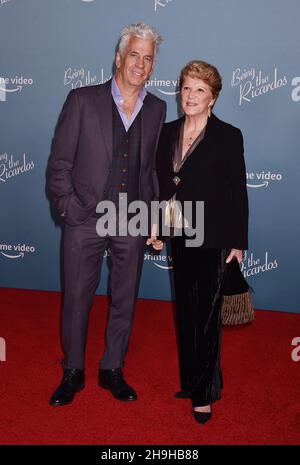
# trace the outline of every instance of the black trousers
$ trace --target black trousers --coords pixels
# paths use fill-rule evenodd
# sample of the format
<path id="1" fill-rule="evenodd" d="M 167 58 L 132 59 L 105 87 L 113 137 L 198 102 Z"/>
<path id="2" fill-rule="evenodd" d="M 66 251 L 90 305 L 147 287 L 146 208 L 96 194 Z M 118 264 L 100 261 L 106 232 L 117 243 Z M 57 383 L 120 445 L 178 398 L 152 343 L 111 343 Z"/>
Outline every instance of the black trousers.
<path id="1" fill-rule="evenodd" d="M 225 261 L 229 253 L 228 249 L 217 249 L 185 247 L 185 237 L 176 237 L 171 239 L 174 273 L 178 344 L 181 389 L 191 391 L 192 405 L 197 406 L 204 406 L 220 399 L 223 385 L 220 362 L 221 340 L 221 307 L 222 301 L 221 288 L 226 268 Z"/>

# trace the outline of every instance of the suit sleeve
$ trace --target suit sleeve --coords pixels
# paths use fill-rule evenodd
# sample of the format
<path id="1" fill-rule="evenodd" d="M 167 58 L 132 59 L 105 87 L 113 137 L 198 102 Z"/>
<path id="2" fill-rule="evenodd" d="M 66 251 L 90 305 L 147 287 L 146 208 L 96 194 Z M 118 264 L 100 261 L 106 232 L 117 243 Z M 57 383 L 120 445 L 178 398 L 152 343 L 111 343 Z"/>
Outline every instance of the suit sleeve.
<path id="1" fill-rule="evenodd" d="M 65 217 L 69 199 L 73 192 L 72 180 L 71 175 L 76 154 L 80 128 L 80 112 L 78 98 L 76 93 L 73 89 L 68 95 L 61 112 L 57 123 L 51 148 L 51 153 L 48 164 L 47 175 L 47 187 L 60 215 Z"/>
<path id="2" fill-rule="evenodd" d="M 229 158 L 229 174 L 231 187 L 233 207 L 234 219 L 235 222 L 234 227 L 235 234 L 233 247 L 237 249 L 244 250 L 248 248 L 248 214 L 249 216 L 248 199 L 246 181 L 246 170 L 244 156 L 244 148 L 243 137 L 241 131 L 237 129 L 234 139 L 233 149 Z"/>

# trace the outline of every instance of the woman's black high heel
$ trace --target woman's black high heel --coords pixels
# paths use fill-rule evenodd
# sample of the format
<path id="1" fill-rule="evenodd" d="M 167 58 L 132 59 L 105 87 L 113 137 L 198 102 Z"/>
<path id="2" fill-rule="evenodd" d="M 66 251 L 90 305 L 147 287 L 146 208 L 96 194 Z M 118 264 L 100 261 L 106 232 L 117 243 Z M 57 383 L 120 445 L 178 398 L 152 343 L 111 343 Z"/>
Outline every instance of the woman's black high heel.
<path id="1" fill-rule="evenodd" d="M 212 416 L 212 407 L 210 412 L 201 412 L 193 410 L 193 416 L 197 422 L 201 424 L 205 424 L 208 420 L 209 421 Z"/>

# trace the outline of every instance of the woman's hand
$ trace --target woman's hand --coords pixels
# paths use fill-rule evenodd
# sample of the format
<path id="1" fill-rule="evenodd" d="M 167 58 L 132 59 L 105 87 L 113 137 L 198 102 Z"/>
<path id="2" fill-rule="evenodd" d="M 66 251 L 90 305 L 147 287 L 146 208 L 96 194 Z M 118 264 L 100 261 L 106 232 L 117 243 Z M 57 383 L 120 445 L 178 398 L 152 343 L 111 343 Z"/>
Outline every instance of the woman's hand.
<path id="1" fill-rule="evenodd" d="M 147 245 L 152 245 L 152 246 L 155 250 L 160 251 L 162 250 L 164 245 L 163 241 L 157 240 L 157 224 L 153 224 L 151 230 L 151 237 L 147 239 L 146 244 Z"/>
<path id="2" fill-rule="evenodd" d="M 162 250 L 164 245 L 163 241 L 159 240 L 157 240 L 157 236 L 153 235 L 155 236 L 151 236 L 151 238 L 148 238 L 146 242 L 147 245 L 152 245 L 152 247 L 156 250 L 160 251 Z"/>
<path id="3" fill-rule="evenodd" d="M 243 258 L 243 250 L 235 249 L 231 249 L 231 251 L 229 255 L 226 260 L 226 263 L 230 263 L 233 258 L 235 257 L 238 261 L 240 263 L 242 262 Z"/>

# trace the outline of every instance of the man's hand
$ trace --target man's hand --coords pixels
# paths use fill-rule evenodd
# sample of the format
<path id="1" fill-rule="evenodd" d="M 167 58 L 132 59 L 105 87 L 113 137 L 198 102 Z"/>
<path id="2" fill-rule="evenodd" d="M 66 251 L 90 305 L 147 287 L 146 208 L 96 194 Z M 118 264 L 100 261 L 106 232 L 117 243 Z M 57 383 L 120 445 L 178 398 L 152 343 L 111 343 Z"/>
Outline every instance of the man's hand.
<path id="1" fill-rule="evenodd" d="M 162 250 L 164 245 L 163 241 L 159 240 L 157 240 L 157 236 L 153 235 L 151 237 L 147 239 L 146 244 L 148 245 L 152 245 L 152 247 L 156 250 L 160 251 Z"/>
<path id="2" fill-rule="evenodd" d="M 231 249 L 231 251 L 229 255 L 226 260 L 226 263 L 230 263 L 233 258 L 235 257 L 238 261 L 240 263 L 242 262 L 243 258 L 243 250 L 235 249 Z"/>

